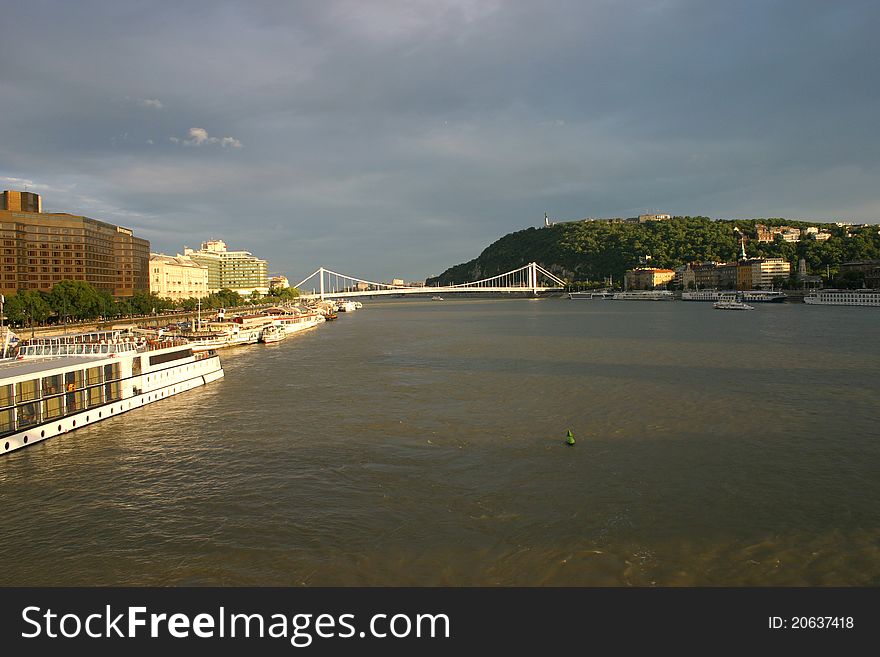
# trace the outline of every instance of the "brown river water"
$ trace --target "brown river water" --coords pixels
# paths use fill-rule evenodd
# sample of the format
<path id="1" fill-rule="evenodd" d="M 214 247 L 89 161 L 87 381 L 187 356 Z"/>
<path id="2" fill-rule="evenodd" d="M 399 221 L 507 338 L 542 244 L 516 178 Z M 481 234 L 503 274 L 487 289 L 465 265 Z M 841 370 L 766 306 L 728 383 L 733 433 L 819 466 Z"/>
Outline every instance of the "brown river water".
<path id="1" fill-rule="evenodd" d="M 0 551 L 4 556 L 0 585 L 23 585 L 705 586 L 880 585 L 880 340 L 880 309 L 761 304 L 752 312 L 718 312 L 709 303 L 448 298 L 365 301 L 363 309 L 282 342 L 223 351 L 225 379 L 0 458 Z M 564 443 L 570 428 L 577 445 Z"/>

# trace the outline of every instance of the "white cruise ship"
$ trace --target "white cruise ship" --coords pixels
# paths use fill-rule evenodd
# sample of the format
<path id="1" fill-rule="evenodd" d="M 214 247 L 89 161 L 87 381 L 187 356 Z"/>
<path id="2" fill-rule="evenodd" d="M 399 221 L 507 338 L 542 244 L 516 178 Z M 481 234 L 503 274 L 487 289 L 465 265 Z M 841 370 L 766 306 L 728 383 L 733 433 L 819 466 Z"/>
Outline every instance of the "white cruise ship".
<path id="1" fill-rule="evenodd" d="M 671 301 L 675 298 L 673 292 L 662 290 L 639 290 L 635 291 L 615 292 L 612 297 L 613 300 L 637 300 L 660 301 Z"/>
<path id="2" fill-rule="evenodd" d="M 568 293 L 568 298 L 572 300 L 578 300 L 582 299 L 589 300 L 599 299 L 604 300 L 613 298 L 613 293 L 606 290 L 596 290 L 592 291 L 588 291 L 572 292 Z"/>
<path id="3" fill-rule="evenodd" d="M 276 326 L 283 327 L 286 335 L 288 335 L 312 328 L 326 321 L 326 316 L 316 309 L 308 309 L 294 306 L 285 308 L 277 307 L 268 309 L 262 312 L 262 316 Z"/>
<path id="4" fill-rule="evenodd" d="M 100 421 L 223 378 L 224 373 L 218 356 L 212 351 L 195 353 L 190 343 L 177 339 L 146 340 L 142 336 L 118 331 L 106 331 L 86 334 L 28 340 L 19 343 L 16 357 L 0 362 L 0 454 L 4 454 Z"/>
<path id="5" fill-rule="evenodd" d="M 874 289 L 846 290 L 824 289 L 811 292 L 805 296 L 804 302 L 808 304 L 817 305 L 873 306 L 880 306 L 880 290 Z"/>
<path id="6" fill-rule="evenodd" d="M 746 290 L 739 293 L 742 297 L 742 301 L 753 302 L 783 302 L 788 297 L 785 293 L 777 291 L 765 290 Z M 682 291 L 682 301 L 699 301 L 714 302 L 722 300 L 726 295 L 730 295 L 731 291 L 707 290 L 699 290 L 695 291 Z"/>

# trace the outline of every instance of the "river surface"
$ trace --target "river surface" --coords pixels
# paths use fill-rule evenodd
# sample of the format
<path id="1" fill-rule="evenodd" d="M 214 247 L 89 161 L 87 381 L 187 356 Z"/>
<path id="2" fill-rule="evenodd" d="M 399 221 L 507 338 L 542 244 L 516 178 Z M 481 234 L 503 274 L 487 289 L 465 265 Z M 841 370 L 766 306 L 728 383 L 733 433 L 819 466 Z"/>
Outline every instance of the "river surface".
<path id="1" fill-rule="evenodd" d="M 281 343 L 223 351 L 226 379 L 0 458 L 2 585 L 367 585 L 779 586 L 880 585 L 880 340 L 880 309 L 761 304 L 752 312 L 718 312 L 708 303 L 622 301 L 411 299 L 364 302 L 364 308 Z M 577 445 L 565 445 L 569 428 Z"/>

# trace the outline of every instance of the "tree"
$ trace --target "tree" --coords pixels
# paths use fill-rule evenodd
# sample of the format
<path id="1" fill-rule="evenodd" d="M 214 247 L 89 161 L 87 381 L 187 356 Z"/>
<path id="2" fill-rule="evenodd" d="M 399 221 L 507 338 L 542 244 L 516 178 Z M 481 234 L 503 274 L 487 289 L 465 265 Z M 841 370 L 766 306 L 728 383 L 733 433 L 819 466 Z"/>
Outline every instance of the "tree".
<path id="1" fill-rule="evenodd" d="M 24 290 L 7 299 L 4 307 L 5 313 L 12 323 L 27 325 L 33 329 L 36 323 L 42 323 L 51 315 L 52 311 L 42 292 L 34 290 Z"/>
<path id="2" fill-rule="evenodd" d="M 48 296 L 48 303 L 58 316 L 65 322 L 70 318 L 82 320 L 95 319 L 101 315 L 105 305 L 105 299 L 96 288 L 84 281 L 62 280 L 53 287 Z"/>
<path id="3" fill-rule="evenodd" d="M 154 312 L 160 312 L 170 308 L 173 304 L 170 299 L 160 297 L 155 293 L 140 291 L 136 291 L 129 301 L 133 314 L 148 315 Z"/>
<path id="4" fill-rule="evenodd" d="M 287 288 L 277 288 L 271 289 L 268 296 L 281 301 L 297 299 L 301 292 L 296 288 L 289 287 Z"/>

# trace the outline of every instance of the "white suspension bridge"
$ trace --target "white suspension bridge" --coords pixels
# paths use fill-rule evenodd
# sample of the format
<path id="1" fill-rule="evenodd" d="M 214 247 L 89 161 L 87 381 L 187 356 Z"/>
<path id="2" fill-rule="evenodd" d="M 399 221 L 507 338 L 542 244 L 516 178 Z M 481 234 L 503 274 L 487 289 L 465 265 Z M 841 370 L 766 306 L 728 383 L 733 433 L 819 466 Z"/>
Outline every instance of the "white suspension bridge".
<path id="1" fill-rule="evenodd" d="M 415 286 L 399 285 L 370 281 L 343 274 L 321 267 L 294 286 L 300 290 L 302 298 L 319 298 L 323 300 L 328 296 L 336 298 L 366 296 L 413 294 L 447 294 L 480 292 L 491 293 L 530 293 L 534 295 L 541 293 L 563 290 L 567 283 L 536 263 L 532 262 L 519 268 L 506 273 L 477 281 L 441 286 Z"/>

